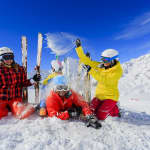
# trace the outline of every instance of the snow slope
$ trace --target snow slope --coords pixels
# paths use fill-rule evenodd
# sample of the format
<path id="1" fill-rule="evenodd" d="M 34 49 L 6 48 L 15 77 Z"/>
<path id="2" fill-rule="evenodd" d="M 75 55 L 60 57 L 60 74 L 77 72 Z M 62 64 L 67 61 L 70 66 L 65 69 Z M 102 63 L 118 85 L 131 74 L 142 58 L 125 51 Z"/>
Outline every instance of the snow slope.
<path id="1" fill-rule="evenodd" d="M 11 114 L 7 117 L 3 118 L 0 122 L 0 150 L 61 150 L 95 150 L 99 149 L 104 150 L 150 150 L 150 102 L 149 98 L 150 92 L 150 86 L 149 82 L 150 72 L 149 68 L 150 60 L 150 55 L 148 54 L 139 58 L 123 64 L 124 70 L 124 75 L 120 81 L 119 87 L 120 89 L 120 103 L 122 114 L 122 118 L 112 118 L 108 117 L 103 123 L 102 121 L 103 126 L 101 129 L 97 130 L 90 128 L 85 127 L 85 123 L 81 121 L 77 121 L 73 120 L 69 121 L 62 121 L 56 118 L 46 118 L 42 119 L 35 114 L 27 119 L 23 120 L 19 120 L 11 116 Z M 30 98 L 33 99 L 34 91 L 30 90 Z"/>
<path id="2" fill-rule="evenodd" d="M 120 101 L 122 104 L 123 105 L 133 109 L 137 110 L 137 108 L 137 106 L 139 111 L 147 112 L 150 113 L 150 110 L 148 106 L 150 102 L 150 54 L 147 54 L 136 59 L 132 59 L 132 60 L 128 62 L 123 64 L 124 71 L 124 75 L 120 81 L 119 87 L 120 89 Z M 138 106 L 137 105 L 136 107 L 134 106 L 138 104 Z"/>

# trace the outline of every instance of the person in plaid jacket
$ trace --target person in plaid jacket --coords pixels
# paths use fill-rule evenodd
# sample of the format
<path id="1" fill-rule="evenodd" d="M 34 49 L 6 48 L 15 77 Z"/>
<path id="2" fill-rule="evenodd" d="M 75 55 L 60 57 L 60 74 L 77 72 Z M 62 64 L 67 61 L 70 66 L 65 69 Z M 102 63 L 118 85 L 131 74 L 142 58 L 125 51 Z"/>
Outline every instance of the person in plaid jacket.
<path id="1" fill-rule="evenodd" d="M 27 87 L 33 85 L 34 83 L 35 82 L 40 80 L 41 76 L 36 74 L 37 75 L 34 75 L 32 79 L 27 79 L 27 77 L 24 68 L 18 64 L 14 61 L 14 56 L 13 52 L 10 48 L 6 47 L 1 47 L 0 50 L 0 119 L 3 117 L 8 115 L 8 111 L 10 110 L 14 115 L 16 115 L 13 106 L 14 102 L 22 102 L 22 93 L 23 87 Z"/>

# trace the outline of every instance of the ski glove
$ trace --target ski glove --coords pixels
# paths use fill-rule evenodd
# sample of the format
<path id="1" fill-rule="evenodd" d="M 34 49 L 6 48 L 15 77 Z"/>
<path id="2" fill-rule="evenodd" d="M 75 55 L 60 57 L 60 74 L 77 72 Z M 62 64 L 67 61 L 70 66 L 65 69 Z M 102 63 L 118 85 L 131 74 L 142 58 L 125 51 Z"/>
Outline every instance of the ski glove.
<path id="1" fill-rule="evenodd" d="M 88 65 L 83 65 L 83 67 L 87 72 L 88 73 L 91 69 L 92 68 Z"/>
<path id="2" fill-rule="evenodd" d="M 80 47 L 81 46 L 81 42 L 80 39 L 77 39 L 75 43 L 76 45 L 76 47 Z"/>
<path id="3" fill-rule="evenodd" d="M 96 117 L 92 115 L 88 116 L 87 117 L 87 121 L 88 121 L 86 125 L 88 127 L 92 127 L 96 129 L 98 129 L 102 127 L 101 123 L 100 123 Z"/>
<path id="4" fill-rule="evenodd" d="M 32 79 L 37 82 L 41 80 L 41 75 L 39 74 L 35 74 Z"/>
<path id="5" fill-rule="evenodd" d="M 82 111 L 82 108 L 80 107 L 78 107 L 74 105 L 69 109 L 68 110 L 68 111 L 70 118 L 78 118 L 80 115 Z"/>

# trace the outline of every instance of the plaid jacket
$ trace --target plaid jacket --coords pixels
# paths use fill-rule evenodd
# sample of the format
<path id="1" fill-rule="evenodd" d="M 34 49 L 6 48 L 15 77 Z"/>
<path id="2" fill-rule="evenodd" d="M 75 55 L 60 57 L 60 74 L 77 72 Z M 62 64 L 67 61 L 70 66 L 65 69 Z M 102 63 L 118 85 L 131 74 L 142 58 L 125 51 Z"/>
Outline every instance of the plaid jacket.
<path id="1" fill-rule="evenodd" d="M 5 65 L 0 64 L 0 100 L 9 100 L 9 101 L 16 98 L 22 98 L 22 91 L 23 87 L 31 86 L 30 80 L 28 80 L 24 69 L 23 67 L 18 65 L 19 64 L 14 64 L 13 67 L 9 68 L 4 66 Z"/>

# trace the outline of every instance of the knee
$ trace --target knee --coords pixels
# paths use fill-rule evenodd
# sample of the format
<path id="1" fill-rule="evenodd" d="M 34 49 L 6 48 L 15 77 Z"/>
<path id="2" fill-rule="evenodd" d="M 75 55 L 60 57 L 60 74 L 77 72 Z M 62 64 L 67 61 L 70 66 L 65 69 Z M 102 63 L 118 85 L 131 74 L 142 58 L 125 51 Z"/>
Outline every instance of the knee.
<path id="1" fill-rule="evenodd" d="M 108 114 L 109 113 L 103 112 L 103 111 L 99 109 L 96 114 L 97 118 L 100 120 L 105 120 L 107 118 Z"/>

